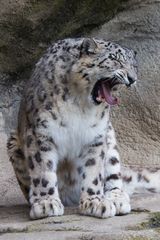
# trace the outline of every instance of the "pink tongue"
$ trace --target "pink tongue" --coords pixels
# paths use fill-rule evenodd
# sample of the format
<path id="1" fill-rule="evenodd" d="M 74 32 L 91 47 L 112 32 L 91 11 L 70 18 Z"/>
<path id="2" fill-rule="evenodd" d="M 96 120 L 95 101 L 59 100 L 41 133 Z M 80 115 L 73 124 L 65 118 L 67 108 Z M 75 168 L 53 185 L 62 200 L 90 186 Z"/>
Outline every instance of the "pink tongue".
<path id="1" fill-rule="evenodd" d="M 118 99 L 117 98 L 112 96 L 111 94 L 111 90 L 109 86 L 106 84 L 101 84 L 102 87 L 100 92 L 101 92 L 102 97 L 104 97 L 106 101 L 109 105 L 116 105 L 118 103 Z"/>

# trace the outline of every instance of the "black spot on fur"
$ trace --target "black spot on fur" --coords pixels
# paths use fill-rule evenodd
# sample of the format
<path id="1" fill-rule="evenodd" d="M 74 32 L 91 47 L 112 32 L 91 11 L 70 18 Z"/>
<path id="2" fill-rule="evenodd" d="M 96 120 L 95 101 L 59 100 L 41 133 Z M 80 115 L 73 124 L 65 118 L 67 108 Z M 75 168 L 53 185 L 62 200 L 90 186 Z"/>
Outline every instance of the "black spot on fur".
<path id="1" fill-rule="evenodd" d="M 39 152 L 38 151 L 35 155 L 35 158 L 38 163 L 40 163 L 42 161 L 41 156 Z"/>
<path id="2" fill-rule="evenodd" d="M 35 111 L 35 113 L 38 113 L 39 111 L 40 110 L 36 108 Z"/>
<path id="3" fill-rule="evenodd" d="M 87 205 L 87 201 L 84 206 L 85 210 L 86 209 L 88 204 Z"/>
<path id="4" fill-rule="evenodd" d="M 78 167 L 77 170 L 79 174 L 81 174 L 83 169 L 82 167 Z"/>
<path id="5" fill-rule="evenodd" d="M 50 160 L 48 160 L 47 165 L 48 169 L 51 170 L 53 169 L 53 162 Z"/>
<path id="6" fill-rule="evenodd" d="M 16 157 L 20 158 L 24 158 L 24 155 L 21 149 L 18 149 L 14 152 L 16 153 Z"/>
<path id="7" fill-rule="evenodd" d="M 139 183 L 140 180 L 141 182 L 142 177 L 141 173 L 138 173 L 137 178 Z"/>
<path id="8" fill-rule="evenodd" d="M 60 93 L 60 88 L 56 85 L 55 84 L 54 91 L 56 95 L 59 95 Z"/>
<path id="9" fill-rule="evenodd" d="M 91 145 L 93 147 L 97 147 L 103 145 L 103 142 L 98 142 Z"/>
<path id="10" fill-rule="evenodd" d="M 40 179 L 39 178 L 35 178 L 34 180 L 33 178 L 33 183 L 36 188 L 39 184 L 40 182 Z"/>
<path id="11" fill-rule="evenodd" d="M 50 188 L 48 192 L 49 195 L 53 195 L 54 193 L 54 188 Z"/>
<path id="12" fill-rule="evenodd" d="M 99 176 L 99 180 L 102 181 L 102 176 L 100 172 Z"/>
<path id="13" fill-rule="evenodd" d="M 113 190 L 120 189 L 117 187 L 115 187 L 110 190 Z"/>
<path id="14" fill-rule="evenodd" d="M 94 195 L 96 193 L 92 190 L 94 189 L 88 188 L 87 193 L 90 195 Z"/>
<path id="15" fill-rule="evenodd" d="M 84 172 L 82 176 L 84 180 L 86 178 L 86 176 Z"/>
<path id="16" fill-rule="evenodd" d="M 68 96 L 68 92 L 69 92 L 68 88 L 64 88 L 64 92 L 62 96 L 63 101 L 66 101 Z"/>
<path id="17" fill-rule="evenodd" d="M 121 176 L 120 173 L 118 174 L 112 174 L 106 178 L 106 181 L 112 180 L 116 180 L 120 179 Z"/>
<path id="18" fill-rule="evenodd" d="M 92 68 L 96 65 L 94 63 L 93 64 L 89 64 L 88 63 L 87 68 Z"/>
<path id="19" fill-rule="evenodd" d="M 102 216 L 106 211 L 106 207 L 104 205 L 102 208 Z"/>
<path id="20" fill-rule="evenodd" d="M 100 190 L 99 189 L 96 193 L 98 196 L 100 194 Z"/>
<path id="21" fill-rule="evenodd" d="M 88 75 L 88 73 L 84 73 L 82 76 L 82 78 L 86 78 Z"/>
<path id="22" fill-rule="evenodd" d="M 34 166 L 33 161 L 31 156 L 29 156 L 28 159 L 28 165 L 31 170 L 35 169 L 34 168 Z"/>
<path id="23" fill-rule="evenodd" d="M 52 137 L 48 137 L 50 138 L 47 138 L 46 142 L 47 141 L 51 143 L 56 147 L 57 147 L 57 146 L 54 141 Z"/>
<path id="24" fill-rule="evenodd" d="M 98 185 L 98 179 L 96 177 L 93 181 L 93 183 L 94 185 Z"/>
<path id="25" fill-rule="evenodd" d="M 92 154 L 96 153 L 96 150 L 94 148 L 90 148 L 88 151 L 88 154 Z"/>
<path id="26" fill-rule="evenodd" d="M 45 215 L 46 210 L 45 209 L 45 204 L 43 207 L 43 214 Z"/>
<path id="27" fill-rule="evenodd" d="M 50 209 L 52 209 L 52 213 L 54 213 L 54 211 L 52 203 L 50 203 Z"/>
<path id="28" fill-rule="evenodd" d="M 55 113 L 51 112 L 51 113 L 53 120 L 57 120 L 57 117 Z"/>
<path id="29" fill-rule="evenodd" d="M 106 58 L 105 58 L 99 62 L 98 66 L 99 66 L 108 59 Z"/>
<path id="30" fill-rule="evenodd" d="M 31 135 L 29 135 L 28 137 L 27 135 L 26 144 L 28 148 L 29 148 L 33 140 L 33 139 Z"/>
<path id="31" fill-rule="evenodd" d="M 48 110 L 52 110 L 53 104 L 52 102 L 47 102 L 45 106 L 45 109 Z"/>
<path id="32" fill-rule="evenodd" d="M 33 192 L 33 196 L 37 196 L 37 193 Z"/>
<path id="33" fill-rule="evenodd" d="M 60 55 L 59 58 L 60 59 L 64 62 L 65 62 L 65 60 L 64 56 Z"/>
<path id="34" fill-rule="evenodd" d="M 41 140 L 37 140 L 37 143 L 39 147 L 42 143 L 42 141 Z"/>
<path id="35" fill-rule="evenodd" d="M 47 194 L 45 192 L 41 192 L 40 194 L 41 196 L 45 196 Z"/>
<path id="36" fill-rule="evenodd" d="M 101 115 L 101 119 L 104 117 L 105 113 L 105 111 L 103 111 Z"/>
<path id="37" fill-rule="evenodd" d="M 66 124 L 65 123 L 61 121 L 60 126 L 65 127 L 66 127 Z"/>
<path id="38" fill-rule="evenodd" d="M 119 160 L 115 157 L 111 157 L 109 160 L 109 162 L 113 165 L 117 164 L 118 162 L 119 164 Z"/>
<path id="39" fill-rule="evenodd" d="M 41 120 L 40 118 L 37 118 L 36 122 L 37 121 L 38 124 Z"/>
<path id="40" fill-rule="evenodd" d="M 83 152 L 80 152 L 79 156 L 77 157 L 80 158 L 81 158 L 83 154 Z"/>
<path id="41" fill-rule="evenodd" d="M 117 150 L 118 152 L 118 148 L 116 144 L 113 149 Z"/>
<path id="42" fill-rule="evenodd" d="M 51 151 L 51 147 L 49 146 L 41 146 L 40 149 L 43 153 L 44 152 Z"/>
<path id="43" fill-rule="evenodd" d="M 123 181 L 127 182 L 128 183 L 132 181 L 132 176 L 123 176 Z"/>
<path id="44" fill-rule="evenodd" d="M 95 165 L 96 162 L 94 158 L 89 158 L 91 159 L 88 159 L 85 165 L 86 166 L 90 166 Z"/>
<path id="45" fill-rule="evenodd" d="M 102 150 L 100 154 L 101 159 L 104 159 L 105 154 L 103 150 Z"/>
<path id="46" fill-rule="evenodd" d="M 108 130 L 111 130 L 112 128 L 110 124 L 108 127 Z"/>
<path id="47" fill-rule="evenodd" d="M 92 215 L 93 213 L 94 207 L 92 207 L 91 212 Z"/>
<path id="48" fill-rule="evenodd" d="M 47 187 L 47 186 L 49 182 L 49 181 L 43 178 L 42 179 L 42 187 Z"/>
<path id="49" fill-rule="evenodd" d="M 40 125 L 45 128 L 49 127 L 47 125 L 48 121 L 46 120 L 44 120 L 40 122 Z"/>

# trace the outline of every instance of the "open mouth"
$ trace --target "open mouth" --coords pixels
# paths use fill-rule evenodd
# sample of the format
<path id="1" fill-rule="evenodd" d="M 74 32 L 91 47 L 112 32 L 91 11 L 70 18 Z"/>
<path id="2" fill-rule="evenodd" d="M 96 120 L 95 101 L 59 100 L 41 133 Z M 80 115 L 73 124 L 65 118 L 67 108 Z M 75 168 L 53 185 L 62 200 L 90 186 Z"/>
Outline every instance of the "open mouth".
<path id="1" fill-rule="evenodd" d="M 93 89 L 91 94 L 93 99 L 96 104 L 100 104 L 100 103 L 105 101 L 106 102 L 110 105 L 114 105 L 118 104 L 118 98 L 112 95 L 112 90 L 114 90 L 116 85 L 123 84 L 115 78 L 111 78 L 113 79 L 102 79 L 96 82 L 96 83 Z"/>

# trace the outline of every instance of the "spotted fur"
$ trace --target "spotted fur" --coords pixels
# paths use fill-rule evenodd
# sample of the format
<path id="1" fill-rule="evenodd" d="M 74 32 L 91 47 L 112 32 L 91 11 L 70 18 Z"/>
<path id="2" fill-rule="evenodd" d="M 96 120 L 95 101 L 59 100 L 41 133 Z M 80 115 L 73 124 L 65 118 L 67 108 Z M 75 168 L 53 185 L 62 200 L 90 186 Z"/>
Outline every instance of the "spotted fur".
<path id="1" fill-rule="evenodd" d="M 61 40 L 51 46 L 46 53 L 39 61 L 25 89 L 20 108 L 18 126 L 16 133 L 12 134 L 8 142 L 8 152 L 18 180 L 23 192 L 29 201 L 30 205 L 30 218 L 35 219 L 50 216 L 62 215 L 64 211 L 64 205 L 72 206 L 79 203 L 80 212 L 85 215 L 89 215 L 102 218 L 130 212 L 130 203 L 128 194 L 124 190 L 122 180 L 129 183 L 134 176 L 127 175 L 123 176 L 121 171 L 119 154 L 117 148 L 114 131 L 109 118 L 110 105 L 104 101 L 98 102 L 94 97 L 93 90 L 97 82 L 106 79 L 118 79 L 119 82 L 128 86 L 137 80 L 135 55 L 133 51 L 122 47 L 117 44 L 102 40 L 94 39 L 81 38 L 79 39 L 69 39 Z M 138 181 L 149 185 L 149 179 L 143 174 L 141 174 Z"/>

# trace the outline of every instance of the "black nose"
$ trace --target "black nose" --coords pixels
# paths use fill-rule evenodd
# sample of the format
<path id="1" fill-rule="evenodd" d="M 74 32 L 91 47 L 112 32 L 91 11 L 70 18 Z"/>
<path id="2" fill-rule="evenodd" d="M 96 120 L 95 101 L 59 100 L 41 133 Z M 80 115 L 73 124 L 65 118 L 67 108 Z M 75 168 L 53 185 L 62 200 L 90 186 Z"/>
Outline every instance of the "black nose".
<path id="1" fill-rule="evenodd" d="M 129 84 L 126 86 L 131 86 L 136 80 L 130 76 L 128 76 L 128 78 Z"/>

